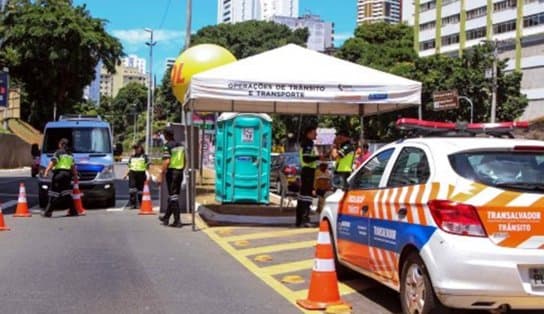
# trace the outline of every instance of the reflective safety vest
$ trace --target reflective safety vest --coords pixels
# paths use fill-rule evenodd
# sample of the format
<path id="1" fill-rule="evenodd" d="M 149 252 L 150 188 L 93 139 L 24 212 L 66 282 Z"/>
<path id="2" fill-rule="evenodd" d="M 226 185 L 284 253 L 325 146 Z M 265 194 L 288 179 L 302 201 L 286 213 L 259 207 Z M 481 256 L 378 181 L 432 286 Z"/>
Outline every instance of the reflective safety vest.
<path id="1" fill-rule="evenodd" d="M 167 168 L 172 169 L 180 170 L 184 169 L 185 163 L 185 151 L 184 147 L 180 146 L 171 149 L 171 153 L 169 167 Z"/>
<path id="2" fill-rule="evenodd" d="M 140 172 L 144 172 L 146 169 L 146 162 L 144 157 L 133 157 L 130 159 L 129 170 L 131 171 Z"/>
<path id="3" fill-rule="evenodd" d="M 336 171 L 339 172 L 350 172 L 352 171 L 352 167 L 355 156 L 355 152 L 351 152 L 346 155 L 338 160 L 337 163 Z"/>
<path id="4" fill-rule="evenodd" d="M 302 167 L 305 167 L 315 169 L 317 168 L 318 162 L 317 160 L 309 163 L 304 162 L 304 155 L 302 147 L 299 151 L 300 162 Z M 309 155 L 309 156 L 313 157 L 317 156 L 314 151 L 313 149 Z"/>
<path id="5" fill-rule="evenodd" d="M 74 163 L 74 157 L 68 154 L 60 154 L 58 158 L 57 157 L 57 162 L 54 168 L 54 170 L 71 170 L 72 167 Z"/>

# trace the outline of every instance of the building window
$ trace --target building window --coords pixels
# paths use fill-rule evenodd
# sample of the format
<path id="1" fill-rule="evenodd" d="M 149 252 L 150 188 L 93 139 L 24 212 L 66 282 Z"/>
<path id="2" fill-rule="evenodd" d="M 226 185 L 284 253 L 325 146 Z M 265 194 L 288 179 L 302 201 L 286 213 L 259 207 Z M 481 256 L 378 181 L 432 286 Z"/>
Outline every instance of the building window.
<path id="1" fill-rule="evenodd" d="M 544 25 L 544 12 L 542 13 L 541 13 L 525 17 L 524 18 L 524 27 L 531 27 L 540 25 Z"/>
<path id="2" fill-rule="evenodd" d="M 468 30 L 466 33 L 467 40 L 482 38 L 486 36 L 486 27 L 482 27 L 476 29 Z"/>
<path id="3" fill-rule="evenodd" d="M 516 20 L 512 20 L 497 24 L 496 23 L 493 27 L 493 30 L 495 34 L 505 33 L 513 31 L 517 30 L 516 29 Z"/>
<path id="4" fill-rule="evenodd" d="M 459 43 L 459 34 L 454 34 L 452 35 L 446 36 L 441 38 L 442 45 L 445 46 L 451 45 L 457 43 Z"/>
<path id="5" fill-rule="evenodd" d="M 420 5 L 420 12 L 423 12 L 431 10 L 436 8 L 436 1 L 434 0 L 433 1 L 427 2 Z"/>
<path id="6" fill-rule="evenodd" d="M 467 11 L 467 20 L 469 20 L 474 19 L 479 17 L 484 16 L 487 14 L 487 7 L 485 6 L 471 10 Z"/>
<path id="7" fill-rule="evenodd" d="M 503 11 L 509 9 L 515 8 L 517 5 L 517 1 L 515 0 L 508 0 L 499 2 L 493 4 L 494 12 L 498 12 Z"/>
<path id="8" fill-rule="evenodd" d="M 451 24 L 455 24 L 459 23 L 460 19 L 460 14 L 456 14 L 454 15 L 453 15 L 446 17 L 442 19 L 442 24 L 444 25 Z"/>
<path id="9" fill-rule="evenodd" d="M 422 51 L 431 49 L 435 48 L 435 40 L 429 40 L 420 43 L 420 50 Z"/>
<path id="10" fill-rule="evenodd" d="M 445 6 L 452 3 L 459 2 L 459 0 L 443 0 L 442 5 L 443 6 Z"/>
<path id="11" fill-rule="evenodd" d="M 428 22 L 420 25 L 420 31 L 422 31 L 430 29 L 434 29 L 436 25 L 436 22 L 434 21 L 430 21 L 432 22 Z"/>

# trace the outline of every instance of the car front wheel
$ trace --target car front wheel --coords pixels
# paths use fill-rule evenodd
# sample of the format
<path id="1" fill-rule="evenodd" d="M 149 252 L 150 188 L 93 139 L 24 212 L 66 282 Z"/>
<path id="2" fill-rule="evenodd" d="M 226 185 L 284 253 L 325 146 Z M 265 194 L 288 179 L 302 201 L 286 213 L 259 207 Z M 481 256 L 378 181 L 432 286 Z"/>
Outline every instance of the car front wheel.
<path id="1" fill-rule="evenodd" d="M 444 307 L 440 302 L 436 296 L 433 289 L 432 284 L 424 263 L 417 253 L 411 253 L 406 259 L 402 268 L 400 294 L 403 313 L 410 314 L 448 313 L 451 311 Z"/>

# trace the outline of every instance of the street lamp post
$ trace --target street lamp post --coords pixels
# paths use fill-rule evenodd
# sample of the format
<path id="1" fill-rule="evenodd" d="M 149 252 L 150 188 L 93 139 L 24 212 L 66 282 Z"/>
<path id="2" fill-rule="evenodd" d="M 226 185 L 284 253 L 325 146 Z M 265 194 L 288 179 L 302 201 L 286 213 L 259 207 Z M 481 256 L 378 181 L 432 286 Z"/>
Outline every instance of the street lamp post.
<path id="1" fill-rule="evenodd" d="M 153 94 L 152 90 L 153 86 L 152 84 L 153 78 L 153 73 L 152 75 L 153 67 L 152 69 L 153 63 L 153 46 L 156 45 L 156 41 L 153 40 L 153 30 L 149 28 L 143 29 L 150 34 L 150 41 L 146 42 L 146 45 L 150 47 L 149 60 L 149 68 L 148 91 L 148 97 L 146 113 L 146 124 L 145 147 L 145 151 L 149 153 L 150 131 L 150 123 L 151 125 L 150 117 L 150 109 L 152 106 L 153 98 L 152 100 Z"/>
<path id="2" fill-rule="evenodd" d="M 491 123 L 495 123 L 496 122 L 496 118 L 497 96 L 497 68 L 498 48 L 499 42 L 495 40 L 493 50 L 493 66 L 492 73 L 493 77 L 492 84 L 492 93 L 491 114 Z"/>

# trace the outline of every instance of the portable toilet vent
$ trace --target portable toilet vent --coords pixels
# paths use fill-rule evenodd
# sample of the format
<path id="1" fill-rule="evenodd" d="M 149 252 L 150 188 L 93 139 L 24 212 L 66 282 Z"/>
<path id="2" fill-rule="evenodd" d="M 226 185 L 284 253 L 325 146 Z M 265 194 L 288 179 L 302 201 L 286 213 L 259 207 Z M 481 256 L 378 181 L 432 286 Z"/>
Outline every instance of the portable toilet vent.
<path id="1" fill-rule="evenodd" d="M 216 154 L 215 158 L 216 180 L 216 200 L 222 203 L 249 203 L 268 204 L 270 187 L 272 120 L 267 114 L 260 114 L 224 113 L 218 118 L 216 132 Z"/>

